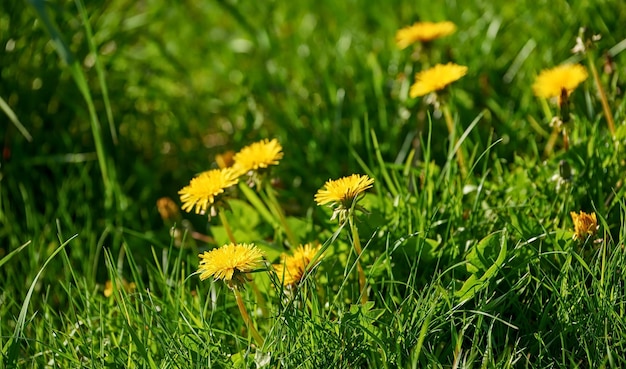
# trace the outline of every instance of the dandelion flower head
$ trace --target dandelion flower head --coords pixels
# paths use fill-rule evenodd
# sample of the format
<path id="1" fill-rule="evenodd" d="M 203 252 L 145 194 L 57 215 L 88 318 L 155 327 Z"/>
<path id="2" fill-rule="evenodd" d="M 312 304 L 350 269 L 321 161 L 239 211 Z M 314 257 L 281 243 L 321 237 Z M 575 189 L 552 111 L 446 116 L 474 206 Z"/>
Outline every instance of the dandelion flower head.
<path id="1" fill-rule="evenodd" d="M 365 175 L 354 174 L 335 180 L 329 180 L 325 183 L 324 187 L 318 190 L 314 197 L 315 201 L 319 206 L 327 204 L 336 209 L 331 219 L 334 219 L 338 214 L 341 222 L 350 210 L 354 202 L 358 200 L 360 195 L 365 191 L 373 186 L 374 180 Z"/>
<path id="2" fill-rule="evenodd" d="M 236 288 L 244 284 L 247 280 L 246 274 L 255 270 L 263 266 L 263 261 L 264 253 L 256 246 L 252 244 L 238 244 L 230 243 L 219 248 L 199 254 L 200 260 L 198 272 L 200 273 L 200 279 L 203 280 L 212 277 L 216 280 L 223 280 L 230 288 Z"/>
<path id="3" fill-rule="evenodd" d="M 592 236 L 596 234 L 599 227 L 597 221 L 596 214 L 593 212 L 590 214 L 580 211 L 579 215 L 575 212 L 570 212 L 571 217 L 574 224 L 575 233 L 573 237 L 575 241 L 576 240 L 586 240 L 588 236 Z"/>
<path id="4" fill-rule="evenodd" d="M 281 263 L 273 265 L 279 279 L 283 282 L 284 286 L 288 287 L 292 287 L 300 283 L 305 274 L 306 268 L 313 259 L 322 246 L 320 245 L 314 247 L 310 244 L 300 246 L 294 251 L 292 255 L 283 254 L 281 257 Z"/>
<path id="5" fill-rule="evenodd" d="M 232 186 L 238 182 L 238 178 L 232 170 L 228 169 L 214 169 L 202 173 L 190 181 L 190 184 L 179 191 L 180 199 L 183 204 L 181 208 L 185 211 L 189 212 L 195 207 L 196 214 L 202 214 L 206 213 L 207 209 L 215 203 L 217 197 L 224 192 L 226 188 Z"/>
<path id="6" fill-rule="evenodd" d="M 560 97 L 563 90 L 565 90 L 568 95 L 581 83 L 587 79 L 588 74 L 585 68 L 579 64 L 566 64 L 550 69 L 544 70 L 537 76 L 532 88 L 535 95 L 539 97 L 547 98 Z"/>
<path id="7" fill-rule="evenodd" d="M 276 138 L 271 140 L 265 139 L 264 140 L 254 143 L 243 148 L 233 156 L 234 161 L 233 168 L 240 176 L 251 171 L 267 168 L 271 165 L 277 165 L 283 157 L 282 147 Z"/>
<path id="8" fill-rule="evenodd" d="M 417 22 L 410 26 L 402 28 L 397 31 L 395 39 L 398 48 L 403 49 L 416 42 L 428 42 L 438 38 L 446 36 L 455 32 L 456 28 L 455 24 L 449 21 L 442 22 Z"/>
<path id="9" fill-rule="evenodd" d="M 448 85 L 464 76 L 467 73 L 468 67 L 459 65 L 452 63 L 447 64 L 438 64 L 429 69 L 416 74 L 415 78 L 416 80 L 410 89 L 410 97 L 413 98 L 426 95 L 427 94 L 444 88 Z"/>

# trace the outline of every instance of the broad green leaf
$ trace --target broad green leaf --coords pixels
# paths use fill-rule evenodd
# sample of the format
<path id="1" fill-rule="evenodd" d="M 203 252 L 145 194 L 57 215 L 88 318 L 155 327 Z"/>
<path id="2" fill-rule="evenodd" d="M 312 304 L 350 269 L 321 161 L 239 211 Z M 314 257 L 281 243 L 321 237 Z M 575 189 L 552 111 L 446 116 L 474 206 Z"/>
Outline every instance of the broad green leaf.
<path id="1" fill-rule="evenodd" d="M 500 250 L 496 259 L 479 278 L 479 273 L 474 273 L 466 280 L 460 290 L 455 292 L 455 296 L 462 302 L 466 301 L 472 298 L 487 285 L 489 280 L 496 275 L 496 274 L 505 261 L 507 252 L 506 241 L 506 230 L 495 232 L 482 239 L 479 244 L 485 242 L 489 243 L 494 242 L 495 237 L 499 235 Z M 481 262 L 485 260 L 482 257 Z"/>
<path id="2" fill-rule="evenodd" d="M 495 261 L 500 248 L 500 232 L 496 232 L 487 236 L 472 247 L 466 258 L 467 262 L 466 267 L 467 271 L 474 274 L 479 273 L 484 273 Z"/>

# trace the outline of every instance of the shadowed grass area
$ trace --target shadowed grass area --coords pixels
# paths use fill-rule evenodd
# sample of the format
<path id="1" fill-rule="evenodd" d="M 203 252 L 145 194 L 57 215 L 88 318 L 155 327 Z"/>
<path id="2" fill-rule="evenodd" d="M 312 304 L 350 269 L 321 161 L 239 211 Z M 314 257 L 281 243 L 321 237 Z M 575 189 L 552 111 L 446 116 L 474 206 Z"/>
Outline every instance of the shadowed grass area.
<path id="1" fill-rule="evenodd" d="M 623 367 L 626 341 L 624 253 L 624 64 L 626 6 L 618 1 L 417 2 L 317 1 L 246 2 L 229 0 L 172 2 L 115 0 L 107 2 L 10 0 L 0 3 L 0 122 L 2 153 L 0 169 L 0 336 L 3 367 L 312 367 L 455 367 Z M 284 156 L 268 170 L 263 186 L 249 187 L 244 179 L 227 191 L 229 208 L 212 217 L 179 211 L 179 190 L 200 172 L 219 167 L 216 156 L 266 138 L 279 140 Z M 223 282 L 198 279 L 198 254 L 234 241 L 256 244 L 265 254 L 266 266 L 248 276 L 254 280 L 239 292 L 263 343 L 255 342 L 233 294 Z M 314 196 L 326 181 L 355 173 L 367 175 L 375 182 L 349 211 L 353 227 L 338 222 L 329 206 L 317 206 Z M 540 71 L 565 63 L 581 63 L 589 75 L 562 104 L 535 96 L 531 87 Z M 467 74 L 450 85 L 435 104 L 431 97 L 408 97 L 416 73 L 448 61 L 467 67 Z M 450 36 L 400 50 L 393 41 L 397 30 L 418 21 L 452 21 L 458 29 Z M 308 241 L 322 248 L 297 285 L 286 289 L 271 266 Z M 571 212 L 596 213 L 598 229 L 576 240 Z M 587 48 L 585 53 L 571 53 L 579 35 Z M 607 113 L 615 121 L 615 132 L 608 123 Z"/>

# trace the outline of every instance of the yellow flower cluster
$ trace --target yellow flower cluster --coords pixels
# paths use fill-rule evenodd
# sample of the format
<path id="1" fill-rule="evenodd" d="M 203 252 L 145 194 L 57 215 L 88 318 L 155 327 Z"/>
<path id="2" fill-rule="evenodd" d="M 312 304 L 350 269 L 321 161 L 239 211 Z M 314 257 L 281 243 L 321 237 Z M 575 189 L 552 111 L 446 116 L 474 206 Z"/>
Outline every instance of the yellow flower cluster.
<path id="1" fill-rule="evenodd" d="M 450 63 L 446 64 L 437 64 L 433 67 L 420 72 L 415 75 L 415 83 L 410 87 L 409 96 L 412 98 L 423 96 L 436 91 L 442 90 L 448 85 L 466 75 L 468 67 Z M 420 42 L 425 43 L 433 40 L 453 33 L 456 29 L 456 25 L 448 20 L 443 22 L 417 22 L 410 26 L 399 29 L 396 34 L 396 43 L 399 48 L 403 49 L 416 42 Z"/>
<path id="2" fill-rule="evenodd" d="M 239 177 L 250 172 L 267 168 L 272 165 L 277 165 L 283 156 L 282 147 L 276 139 L 265 139 L 245 147 L 237 153 L 228 152 L 217 156 L 216 160 L 220 168 L 204 172 L 192 179 L 188 185 L 179 191 L 183 211 L 191 212 L 194 208 L 197 214 L 204 214 L 217 202 L 219 197 L 230 187 L 238 183 Z"/>

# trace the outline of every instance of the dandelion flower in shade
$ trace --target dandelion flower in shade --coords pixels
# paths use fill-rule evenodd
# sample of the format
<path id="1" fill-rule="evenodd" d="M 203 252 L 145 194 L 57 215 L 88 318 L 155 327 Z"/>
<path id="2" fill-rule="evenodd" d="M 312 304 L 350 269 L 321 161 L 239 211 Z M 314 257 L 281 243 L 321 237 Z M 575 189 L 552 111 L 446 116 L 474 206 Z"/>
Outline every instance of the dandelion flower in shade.
<path id="1" fill-rule="evenodd" d="M 586 240 L 588 236 L 592 236 L 596 234 L 599 227 L 597 221 L 596 214 L 593 212 L 590 214 L 580 211 L 579 215 L 575 212 L 570 212 L 571 217 L 574 224 L 575 233 L 573 237 L 575 241 L 576 240 Z"/>
<path id="2" fill-rule="evenodd" d="M 587 79 L 588 75 L 587 71 L 582 65 L 576 64 L 566 64 L 548 70 L 544 70 L 537 76 L 532 88 L 535 95 L 539 97 L 547 98 L 560 97 L 564 89 L 568 95 L 581 83 Z"/>
<path id="3" fill-rule="evenodd" d="M 276 139 L 264 139 L 264 140 L 254 143 L 243 148 L 237 153 L 234 156 L 234 162 L 233 167 L 238 174 L 242 175 L 252 171 L 267 168 L 271 165 L 277 165 L 283 157 L 282 147 Z"/>
<path id="4" fill-rule="evenodd" d="M 310 244 L 300 246 L 294 251 L 292 255 L 283 254 L 281 257 L 281 263 L 273 265 L 279 279 L 283 282 L 284 286 L 288 287 L 292 287 L 300 283 L 305 274 L 306 268 L 313 259 L 322 246 L 320 245 L 314 247 Z"/>
<path id="5" fill-rule="evenodd" d="M 336 208 L 332 218 L 333 220 L 338 214 L 341 222 L 343 220 L 355 201 L 358 201 L 359 196 L 366 190 L 373 186 L 374 180 L 365 175 L 353 174 L 353 175 L 335 180 L 328 180 L 323 187 L 316 194 L 314 198 L 316 202 L 319 206 L 327 204 Z"/>
<path id="6" fill-rule="evenodd" d="M 167 197 L 162 197 L 157 200 L 157 209 L 162 219 L 167 222 L 170 221 L 177 220 L 180 218 L 180 214 L 179 209 L 177 205 L 171 198 Z"/>
<path id="7" fill-rule="evenodd" d="M 264 253 L 259 248 L 252 244 L 238 244 L 230 243 L 219 248 L 199 254 L 200 260 L 198 271 L 202 280 L 212 277 L 216 280 L 223 280 L 230 288 L 236 288 L 244 284 L 247 280 L 246 274 L 255 270 L 263 266 L 263 261 Z"/>
<path id="8" fill-rule="evenodd" d="M 188 212 L 195 208 L 196 214 L 202 214 L 206 213 L 207 209 L 213 205 L 220 194 L 224 193 L 225 189 L 237 183 L 238 179 L 237 175 L 230 169 L 216 169 L 204 172 L 191 180 L 189 185 L 179 191 L 180 197 L 183 204 L 182 209 Z"/>
<path id="9" fill-rule="evenodd" d="M 129 282 L 122 278 L 121 282 L 122 286 L 126 293 L 132 293 L 134 292 L 136 288 L 136 284 L 133 282 Z M 114 286 L 111 280 L 107 280 L 104 288 L 103 293 L 105 297 L 109 297 L 112 296 L 115 291 Z M 119 281 L 117 284 L 118 288 L 119 286 Z"/>
<path id="10" fill-rule="evenodd" d="M 416 74 L 416 82 L 411 86 L 409 94 L 411 98 L 419 97 L 444 88 L 448 85 L 464 76 L 467 73 L 468 67 L 459 65 L 452 63 L 447 64 L 438 64 L 429 69 Z"/>
<path id="11" fill-rule="evenodd" d="M 234 164 L 234 158 L 235 152 L 231 150 L 230 150 L 220 154 L 216 155 L 215 160 L 216 164 L 217 162 L 218 167 L 222 169 L 230 167 Z"/>
<path id="12" fill-rule="evenodd" d="M 403 49 L 416 42 L 428 42 L 438 38 L 446 36 L 455 32 L 456 28 L 455 24 L 449 21 L 445 21 L 443 22 L 417 22 L 410 26 L 398 30 L 395 37 L 398 48 Z"/>

